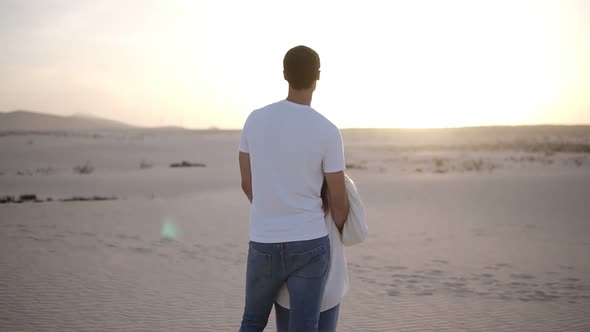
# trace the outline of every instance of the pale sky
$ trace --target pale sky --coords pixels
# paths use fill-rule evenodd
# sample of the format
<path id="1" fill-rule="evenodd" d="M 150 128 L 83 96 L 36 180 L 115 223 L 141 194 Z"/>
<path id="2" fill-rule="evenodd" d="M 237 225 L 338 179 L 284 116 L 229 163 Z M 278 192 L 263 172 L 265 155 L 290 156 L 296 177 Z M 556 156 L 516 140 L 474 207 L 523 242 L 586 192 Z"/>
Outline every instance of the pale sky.
<path id="1" fill-rule="evenodd" d="M 56 114 L 87 113 L 139 125 L 180 125 L 191 128 L 240 128 L 251 110 L 285 98 L 288 87 L 282 76 L 282 59 L 287 49 L 301 44 L 314 48 L 322 59 L 322 72 L 312 106 L 340 127 L 446 127 L 480 125 L 557 124 L 590 123 L 590 1 L 579 0 L 319 1 L 271 1 L 25 0 L 0 0 L 0 111 L 24 109 Z"/>

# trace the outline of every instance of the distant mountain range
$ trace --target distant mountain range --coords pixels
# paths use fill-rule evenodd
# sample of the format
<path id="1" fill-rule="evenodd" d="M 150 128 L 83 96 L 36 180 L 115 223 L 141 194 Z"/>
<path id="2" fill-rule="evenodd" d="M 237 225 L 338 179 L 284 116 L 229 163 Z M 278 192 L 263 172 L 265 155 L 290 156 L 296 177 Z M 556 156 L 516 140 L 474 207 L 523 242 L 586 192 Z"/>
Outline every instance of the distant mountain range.
<path id="1" fill-rule="evenodd" d="M 76 114 L 69 116 L 62 116 L 22 110 L 8 112 L 4 113 L 0 112 L 0 131 L 87 131 L 137 128 L 137 127 L 120 122 L 106 119 L 87 114 Z"/>

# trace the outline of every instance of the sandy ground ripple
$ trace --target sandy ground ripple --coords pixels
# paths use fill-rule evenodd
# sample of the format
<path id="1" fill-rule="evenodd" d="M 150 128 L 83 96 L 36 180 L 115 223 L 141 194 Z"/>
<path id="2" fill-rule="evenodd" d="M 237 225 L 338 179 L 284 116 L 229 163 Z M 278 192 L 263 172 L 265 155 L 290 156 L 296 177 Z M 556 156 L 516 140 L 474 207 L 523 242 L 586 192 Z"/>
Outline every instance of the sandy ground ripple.
<path id="1" fill-rule="evenodd" d="M 0 195 L 36 193 L 44 197 L 67 197 L 71 195 L 117 194 L 118 200 L 99 202 L 49 202 L 0 205 L 0 331 L 237 331 L 242 313 L 249 205 L 238 188 L 235 144 L 237 134 L 218 133 L 207 136 L 152 138 L 151 143 L 100 141 L 104 154 L 110 143 L 115 155 L 128 146 L 154 145 L 152 155 L 147 148 L 112 159 L 94 156 L 95 173 L 87 175 L 72 174 L 71 166 L 80 162 L 80 154 L 64 158 L 47 152 L 56 147 L 73 152 L 89 144 L 87 139 L 51 138 L 31 154 L 19 152 L 21 159 L 0 163 Z M 366 168 L 351 169 L 367 208 L 370 238 L 364 243 L 347 251 L 352 289 L 342 305 L 339 331 L 590 331 L 590 319 L 590 167 L 564 164 L 506 167 L 489 172 L 414 172 L 411 158 L 405 162 L 409 172 L 379 162 L 392 156 L 360 146 L 350 146 L 348 160 L 365 162 Z M 14 174 L 18 169 L 54 165 L 56 174 L 21 176 Z M 165 165 L 185 159 L 207 163 L 207 168 L 174 170 Z M 14 143 L 31 139 L 19 136 L 0 139 L 0 150 L 9 154 Z M 140 171 L 137 161 L 149 157 L 155 167 Z M 480 158 L 478 152 L 469 152 L 461 158 Z M 271 316 L 267 330 L 274 331 L 274 320 Z M 40 158 L 36 152 L 48 150 Z M 514 152 L 503 152 L 508 158 Z"/>

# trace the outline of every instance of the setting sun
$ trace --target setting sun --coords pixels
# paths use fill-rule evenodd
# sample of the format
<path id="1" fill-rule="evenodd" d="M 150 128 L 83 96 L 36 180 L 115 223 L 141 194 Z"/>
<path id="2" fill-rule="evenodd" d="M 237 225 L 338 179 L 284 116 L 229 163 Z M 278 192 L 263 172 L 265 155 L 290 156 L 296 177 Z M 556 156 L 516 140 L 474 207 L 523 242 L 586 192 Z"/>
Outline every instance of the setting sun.
<path id="1" fill-rule="evenodd" d="M 587 23 L 590 10 L 584 1 L 525 1 L 413 1 L 325 2 L 301 1 L 296 6 L 270 1 L 244 2 L 235 1 L 115 2 L 78 2 L 64 6 L 10 2 L 0 16 L 7 23 L 0 36 L 12 48 L 1 56 L 0 110 L 29 109 L 60 114 L 84 112 L 146 126 L 179 125 L 191 128 L 240 128 L 249 111 L 285 97 L 287 86 L 282 77 L 282 56 L 291 46 L 303 44 L 318 50 L 322 61 L 322 74 L 312 106 L 342 127 L 446 127 L 501 124 L 590 123 L 590 29 Z M 48 54 L 43 60 L 32 56 L 38 53 Z M 23 26 L 23 22 L 33 24 L 34 28 Z"/>

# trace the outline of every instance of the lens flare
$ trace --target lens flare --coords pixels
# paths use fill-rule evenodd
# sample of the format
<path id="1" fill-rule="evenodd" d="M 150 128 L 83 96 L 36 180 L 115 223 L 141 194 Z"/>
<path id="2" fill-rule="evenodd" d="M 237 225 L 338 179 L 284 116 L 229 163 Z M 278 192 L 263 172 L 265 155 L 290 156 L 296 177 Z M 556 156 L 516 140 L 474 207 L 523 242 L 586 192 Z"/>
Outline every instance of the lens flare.
<path id="1" fill-rule="evenodd" d="M 178 231 L 174 221 L 167 217 L 164 221 L 161 232 L 162 237 L 168 239 L 176 239 Z"/>

